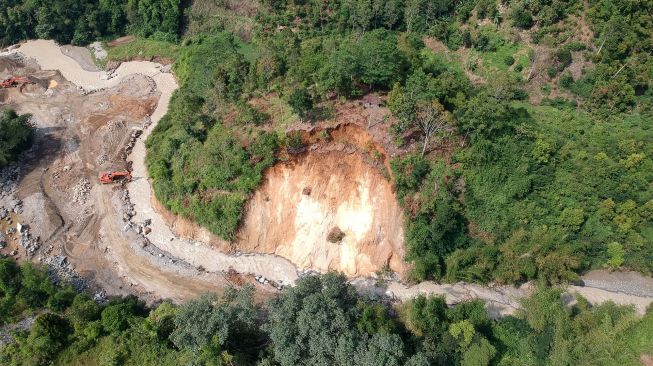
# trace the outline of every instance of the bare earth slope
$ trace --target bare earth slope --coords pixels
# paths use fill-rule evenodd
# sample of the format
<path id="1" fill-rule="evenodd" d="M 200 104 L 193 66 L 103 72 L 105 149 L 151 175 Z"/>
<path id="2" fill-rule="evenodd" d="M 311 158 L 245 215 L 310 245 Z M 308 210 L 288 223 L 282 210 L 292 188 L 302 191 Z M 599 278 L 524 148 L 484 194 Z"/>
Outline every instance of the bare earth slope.
<path id="1" fill-rule="evenodd" d="M 288 259 L 302 269 L 308 268 L 323 272 L 330 270 L 339 270 L 350 276 L 369 276 L 387 266 L 393 271 L 401 273 L 405 272 L 403 244 L 403 215 L 389 181 L 378 170 L 367 163 L 360 152 L 334 149 L 330 151 L 313 151 L 285 163 L 277 164 L 266 172 L 264 184 L 255 193 L 248 205 L 243 227 L 239 235 L 238 248 L 248 252 L 274 253 Z M 327 238 L 332 231 L 341 233 L 342 238 Z"/>

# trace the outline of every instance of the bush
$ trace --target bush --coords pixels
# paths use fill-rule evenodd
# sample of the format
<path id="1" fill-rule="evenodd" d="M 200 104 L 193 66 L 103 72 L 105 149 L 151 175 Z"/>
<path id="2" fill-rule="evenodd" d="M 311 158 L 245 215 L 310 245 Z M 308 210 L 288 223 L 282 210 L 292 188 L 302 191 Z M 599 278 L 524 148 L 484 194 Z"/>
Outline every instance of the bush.
<path id="1" fill-rule="evenodd" d="M 526 10 L 522 4 L 520 4 L 511 11 L 510 17 L 512 21 L 514 26 L 524 29 L 528 29 L 533 26 L 534 22 L 532 15 Z"/>
<path id="2" fill-rule="evenodd" d="M 301 117 L 299 118 L 305 118 L 307 114 L 313 107 L 313 101 L 308 93 L 305 88 L 300 88 L 295 90 L 288 96 L 288 105 L 294 110 L 292 111 Z"/>
<path id="3" fill-rule="evenodd" d="M 107 306 L 102 312 L 101 315 L 101 323 L 103 328 L 105 332 L 109 333 L 121 331 L 126 329 L 129 325 L 129 320 L 133 314 L 133 310 L 129 304 L 124 303 Z"/>
<path id="4" fill-rule="evenodd" d="M 472 47 L 473 43 L 471 32 L 470 33 L 469 29 L 465 29 L 462 34 L 462 45 L 467 48 L 468 48 Z"/>
<path id="5" fill-rule="evenodd" d="M 48 365 L 56 356 L 68 343 L 68 339 L 72 329 L 68 321 L 64 318 L 58 315 L 50 313 L 45 313 L 37 317 L 35 322 L 31 329 L 25 345 L 26 352 L 30 361 L 37 365 Z"/>
<path id="6" fill-rule="evenodd" d="M 572 55 L 570 49 L 566 47 L 564 47 L 557 50 L 554 55 L 555 59 L 558 64 L 558 70 L 561 71 L 572 63 Z"/>
<path id="7" fill-rule="evenodd" d="M 477 36 L 474 46 L 474 48 L 481 52 L 486 51 L 490 51 L 491 49 L 490 38 L 486 35 L 482 33 Z"/>
<path id="8" fill-rule="evenodd" d="M 18 293 L 21 286 L 22 279 L 20 269 L 16 263 L 13 259 L 4 257 L 0 257 L 0 294 L 3 297 L 12 296 Z"/>
<path id="9" fill-rule="evenodd" d="M 181 9 L 181 0 L 128 0 L 126 6 L 126 16 L 129 22 L 129 27 L 131 32 L 145 37 L 155 35 L 157 40 L 161 40 L 168 41 L 177 39 L 179 31 L 182 12 Z"/>
<path id="10" fill-rule="evenodd" d="M 508 66 L 512 66 L 515 62 L 515 60 L 513 56 L 511 55 L 509 55 L 504 58 L 504 64 Z"/>
<path id="11" fill-rule="evenodd" d="M 560 77 L 559 82 L 560 86 L 567 89 L 571 88 L 574 82 L 573 76 L 568 72 L 566 72 Z"/>
<path id="12" fill-rule="evenodd" d="M 547 74 L 549 77 L 550 78 L 554 78 L 558 73 L 558 68 L 551 66 L 547 68 Z"/>
<path id="13" fill-rule="evenodd" d="M 292 131 L 287 133 L 286 138 L 286 146 L 288 150 L 292 152 L 296 152 L 302 150 L 304 146 L 304 142 L 303 141 L 301 132 L 297 131 Z"/>
<path id="14" fill-rule="evenodd" d="M 19 153 L 29 148 L 32 144 L 34 132 L 32 127 L 29 123 L 30 115 L 24 115 L 18 116 L 14 110 L 5 107 L 0 118 L 0 168 L 15 160 Z"/>

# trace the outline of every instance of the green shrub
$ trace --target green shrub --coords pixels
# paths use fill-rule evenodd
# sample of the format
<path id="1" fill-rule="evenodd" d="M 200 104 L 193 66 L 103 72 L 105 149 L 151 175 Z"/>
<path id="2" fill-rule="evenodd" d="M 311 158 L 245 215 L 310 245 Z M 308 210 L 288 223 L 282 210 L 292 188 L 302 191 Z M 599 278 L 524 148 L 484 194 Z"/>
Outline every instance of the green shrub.
<path id="1" fill-rule="evenodd" d="M 558 73 L 559 72 L 558 68 L 551 66 L 547 68 L 547 75 L 551 78 L 555 77 Z"/>
<path id="2" fill-rule="evenodd" d="M 13 109 L 4 108 L 0 117 L 0 168 L 15 160 L 19 153 L 31 147 L 34 133 L 33 128 L 29 123 L 30 115 L 24 115 L 18 116 Z"/>
<path id="3" fill-rule="evenodd" d="M 504 60 L 505 65 L 510 66 L 512 66 L 515 62 L 515 60 L 513 56 L 511 55 L 509 55 L 505 57 Z"/>
<path id="4" fill-rule="evenodd" d="M 288 97 L 288 105 L 294 110 L 292 111 L 301 117 L 299 118 L 304 118 L 307 114 L 313 107 L 313 102 L 310 95 L 308 93 L 305 88 L 300 88 L 294 90 Z"/>
<path id="5" fill-rule="evenodd" d="M 607 253 L 609 258 L 606 264 L 610 268 L 614 269 L 618 268 L 623 265 L 624 261 L 624 256 L 625 252 L 623 246 L 617 242 L 610 242 L 607 247 Z"/>
<path id="6" fill-rule="evenodd" d="M 570 89 L 574 82 L 573 76 L 568 72 L 566 72 L 560 76 L 559 82 L 560 86 L 566 89 Z"/>
<path id="7" fill-rule="evenodd" d="M 304 145 L 301 132 L 297 131 L 292 131 L 287 133 L 286 138 L 286 147 L 287 147 L 289 151 L 298 151 L 302 149 L 303 149 Z"/>
<path id="8" fill-rule="evenodd" d="M 524 7 L 520 2 L 512 11 L 510 14 L 510 17 L 512 21 L 514 26 L 524 29 L 528 29 L 532 27 L 534 23 L 533 17 Z"/>
<path id="9" fill-rule="evenodd" d="M 572 60 L 572 56 L 571 52 L 568 47 L 564 47 L 557 50 L 554 55 L 555 59 L 558 64 L 558 70 L 560 71 L 562 70 L 571 64 Z"/>

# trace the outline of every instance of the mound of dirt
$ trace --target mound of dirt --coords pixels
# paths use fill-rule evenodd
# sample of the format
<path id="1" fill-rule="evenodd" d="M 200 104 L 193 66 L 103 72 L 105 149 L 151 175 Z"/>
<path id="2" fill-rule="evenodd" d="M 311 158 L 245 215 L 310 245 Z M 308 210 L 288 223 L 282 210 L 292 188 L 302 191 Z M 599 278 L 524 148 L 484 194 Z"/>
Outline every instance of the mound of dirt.
<path id="1" fill-rule="evenodd" d="M 370 163 L 370 159 L 364 150 L 335 139 L 332 143 L 313 148 L 297 157 L 276 165 L 266 172 L 264 183 L 250 199 L 236 245 L 237 249 L 243 251 L 276 254 L 288 259 L 301 269 L 311 269 L 323 272 L 330 270 L 342 271 L 349 276 L 368 276 L 386 267 L 403 275 L 405 271 L 403 240 L 403 214 L 389 180 L 384 176 L 382 169 Z M 334 236 L 334 227 L 339 232 Z"/>

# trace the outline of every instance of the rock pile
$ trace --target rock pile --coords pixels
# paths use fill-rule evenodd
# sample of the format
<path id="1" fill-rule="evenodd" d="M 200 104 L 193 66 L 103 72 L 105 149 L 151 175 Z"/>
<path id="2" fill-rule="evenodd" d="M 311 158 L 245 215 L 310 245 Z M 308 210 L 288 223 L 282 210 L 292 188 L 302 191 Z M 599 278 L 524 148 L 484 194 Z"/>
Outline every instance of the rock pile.
<path id="1" fill-rule="evenodd" d="M 152 230 L 150 226 L 151 224 L 151 219 L 146 219 L 146 220 L 141 223 L 141 224 L 137 226 L 137 232 L 140 234 L 146 235 L 150 234 Z"/>
<path id="2" fill-rule="evenodd" d="M 66 256 L 58 255 L 44 259 L 48 267 L 47 273 L 50 279 L 56 284 L 68 284 L 74 287 L 78 291 L 82 291 L 88 289 L 88 282 L 75 271 L 73 266 L 68 261 Z"/>
<path id="3" fill-rule="evenodd" d="M 283 285 L 274 281 L 268 279 L 263 276 L 259 275 L 255 275 L 254 278 L 256 281 L 263 285 L 269 285 L 275 288 L 280 291 L 284 289 Z"/>
<path id="4" fill-rule="evenodd" d="M 27 257 L 31 257 L 40 247 L 39 237 L 37 235 L 36 237 L 32 236 L 28 227 L 19 223 L 17 224 L 19 235 L 19 244 L 22 246 L 26 253 Z"/>
<path id="5" fill-rule="evenodd" d="M 142 135 L 143 131 L 140 129 L 134 129 L 130 135 L 130 139 L 126 147 L 125 152 L 128 156 L 131 152 L 136 143 L 137 139 Z"/>
<path id="6" fill-rule="evenodd" d="M 100 304 L 103 305 L 107 303 L 108 303 L 108 298 L 107 294 L 105 290 L 102 290 L 94 294 L 93 299 L 95 302 Z"/>
<path id="7" fill-rule="evenodd" d="M 96 59 L 100 60 L 104 60 L 108 57 L 108 52 L 104 49 L 101 42 L 97 41 L 90 44 L 89 47 L 93 53 Z"/>
<path id="8" fill-rule="evenodd" d="M 9 206 L 12 212 L 16 214 L 18 214 L 22 213 L 23 206 L 22 208 L 23 202 L 19 199 L 14 199 L 9 202 Z"/>
<path id="9" fill-rule="evenodd" d="M 84 177 L 73 187 L 72 192 L 72 202 L 77 203 L 84 204 L 88 200 L 91 188 L 91 185 L 87 178 Z"/>
<path id="10" fill-rule="evenodd" d="M 122 189 L 121 199 L 123 203 L 121 211 L 122 213 L 122 221 L 129 224 L 131 226 L 130 220 L 136 213 L 134 208 L 134 204 L 131 204 L 128 190 Z"/>
<path id="11" fill-rule="evenodd" d="M 147 129 L 152 123 L 152 121 L 150 117 L 148 116 L 146 116 L 143 123 L 143 129 Z"/>
<path id="12" fill-rule="evenodd" d="M 11 219 L 9 215 L 12 213 L 18 214 L 22 213 L 23 205 L 22 200 L 16 199 L 12 197 L 6 200 L 6 206 L 0 206 L 0 220 L 5 220 L 11 224 Z"/>
<path id="13" fill-rule="evenodd" d="M 108 160 L 108 156 L 105 154 L 100 154 L 96 159 L 96 164 L 100 166 L 104 165 Z"/>
<path id="14" fill-rule="evenodd" d="M 11 165 L 0 170 L 0 198 L 11 196 L 15 191 L 17 182 L 20 174 L 20 168 L 16 165 Z"/>

